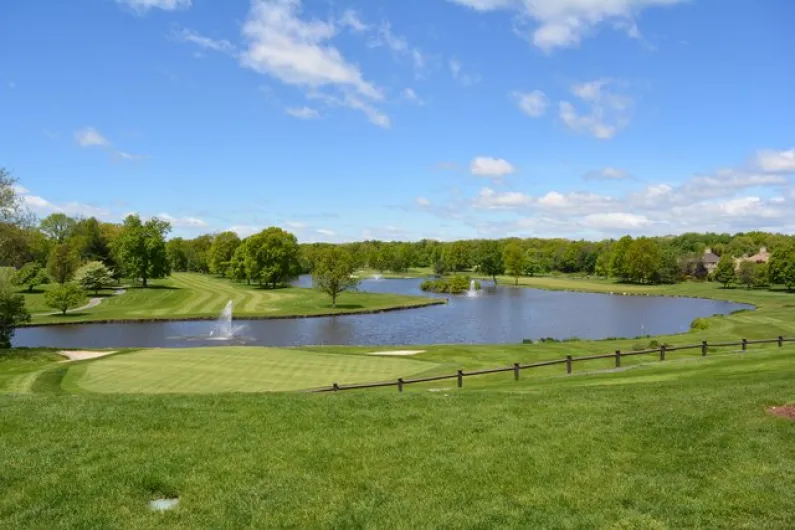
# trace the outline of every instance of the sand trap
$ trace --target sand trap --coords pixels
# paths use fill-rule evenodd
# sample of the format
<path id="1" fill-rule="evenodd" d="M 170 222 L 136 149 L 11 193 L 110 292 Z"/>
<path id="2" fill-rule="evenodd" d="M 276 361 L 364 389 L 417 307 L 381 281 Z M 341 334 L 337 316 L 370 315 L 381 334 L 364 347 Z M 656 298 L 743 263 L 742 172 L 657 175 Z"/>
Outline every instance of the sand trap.
<path id="1" fill-rule="evenodd" d="M 97 358 L 106 356 L 117 352 L 115 351 L 89 351 L 80 350 L 76 351 L 60 351 L 59 354 L 67 357 L 69 361 L 75 361 L 91 359 Z"/>
<path id="2" fill-rule="evenodd" d="M 371 352 L 367 354 L 369 355 L 392 356 L 409 356 L 423 353 L 427 350 L 394 350 L 392 351 Z"/>

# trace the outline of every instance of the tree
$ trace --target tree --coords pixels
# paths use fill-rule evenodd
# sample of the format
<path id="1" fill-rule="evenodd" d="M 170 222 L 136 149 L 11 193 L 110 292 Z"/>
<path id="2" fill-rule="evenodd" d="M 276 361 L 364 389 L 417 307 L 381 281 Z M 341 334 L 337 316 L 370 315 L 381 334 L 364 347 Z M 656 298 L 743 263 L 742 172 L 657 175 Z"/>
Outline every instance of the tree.
<path id="1" fill-rule="evenodd" d="M 103 287 L 111 282 L 113 278 L 109 269 L 101 261 L 94 261 L 86 264 L 79 269 L 75 275 L 75 282 L 84 289 L 88 290 L 92 290 L 97 294 Z"/>
<path id="2" fill-rule="evenodd" d="M 659 246 L 654 240 L 646 237 L 641 237 L 629 243 L 621 265 L 623 272 L 623 277 L 637 283 L 644 283 L 652 281 L 657 273 L 661 260 L 661 254 Z M 616 246 L 622 243 L 620 239 Z"/>
<path id="3" fill-rule="evenodd" d="M 299 256 L 300 252 L 296 236 L 277 227 L 270 227 L 262 232 L 262 244 L 261 255 L 263 262 L 263 266 L 261 270 L 261 281 L 271 284 L 274 289 L 277 284 L 284 283 L 297 276 L 300 272 Z"/>
<path id="4" fill-rule="evenodd" d="M 477 257 L 477 264 L 480 272 L 492 277 L 495 284 L 497 283 L 496 276 L 505 272 L 505 266 L 503 260 L 503 255 L 498 241 L 484 241 L 479 246 Z"/>
<path id="5" fill-rule="evenodd" d="M 456 241 L 446 246 L 443 252 L 444 267 L 447 271 L 458 272 L 468 268 L 470 265 L 469 248 L 466 242 L 462 241 Z"/>
<path id="6" fill-rule="evenodd" d="M 233 255 L 229 265 L 226 271 L 226 277 L 236 281 L 241 281 L 248 278 L 246 267 L 246 246 L 244 241 L 238 246 Z"/>
<path id="7" fill-rule="evenodd" d="M 240 245 L 241 241 L 235 232 L 228 231 L 220 233 L 216 236 L 210 248 L 208 257 L 209 271 L 214 274 L 224 276 L 236 250 Z"/>
<path id="8" fill-rule="evenodd" d="M 755 284 L 757 264 L 751 261 L 741 261 L 737 271 L 737 278 L 739 282 L 750 289 Z"/>
<path id="9" fill-rule="evenodd" d="M 610 270 L 612 275 L 620 279 L 625 280 L 630 277 L 628 270 L 626 256 L 629 249 L 633 241 L 632 237 L 627 235 L 619 239 L 613 248 L 610 265 Z"/>
<path id="10" fill-rule="evenodd" d="M 4 168 L 0 166 L 0 224 L 12 225 L 18 228 L 23 228 L 31 226 L 32 222 L 32 216 L 25 206 L 17 191 L 17 179 L 13 177 L 11 173 Z"/>
<path id="11" fill-rule="evenodd" d="M 771 283 L 784 284 L 788 290 L 792 290 L 795 285 L 795 245 L 788 246 L 782 246 L 776 249 L 772 254 L 769 261 L 769 274 Z"/>
<path id="12" fill-rule="evenodd" d="M 53 213 L 40 222 L 40 230 L 48 237 L 57 243 L 64 243 L 71 235 L 77 224 L 76 220 L 62 213 Z"/>
<path id="13" fill-rule="evenodd" d="M 609 277 L 610 273 L 610 259 L 611 257 L 609 252 L 603 251 L 598 257 L 595 264 L 595 272 L 596 276 L 605 278 Z"/>
<path id="14" fill-rule="evenodd" d="M 171 270 L 174 271 L 183 272 L 188 271 L 188 244 L 182 237 L 177 237 L 169 240 L 166 244 L 166 255 Z"/>
<path id="15" fill-rule="evenodd" d="M 129 215 L 124 221 L 123 227 L 115 243 L 120 265 L 128 276 L 132 278 L 140 278 L 145 289 L 148 285 L 148 280 L 166 277 L 170 274 L 170 266 L 167 258 L 165 236 L 171 230 L 170 223 L 154 218 L 143 224 L 138 215 Z"/>
<path id="16" fill-rule="evenodd" d="M 765 287 L 769 285 L 769 268 L 768 263 L 761 263 L 756 265 L 754 279 L 754 287 Z"/>
<path id="17" fill-rule="evenodd" d="M 503 253 L 503 260 L 507 274 L 515 278 L 515 285 L 518 285 L 518 278 L 524 274 L 527 263 L 526 256 L 520 244 L 516 241 L 512 241 L 505 246 Z"/>
<path id="18" fill-rule="evenodd" d="M 51 251 L 47 266 L 47 270 L 51 278 L 59 284 L 63 284 L 69 281 L 79 266 L 79 256 L 69 245 L 62 243 L 55 246 Z"/>
<path id="19" fill-rule="evenodd" d="M 6 349 L 11 347 L 11 341 L 14 335 L 16 327 L 23 323 L 30 321 L 30 315 L 25 305 L 25 300 L 24 296 L 15 292 L 12 272 L 8 271 L 0 274 L 0 348 Z"/>
<path id="20" fill-rule="evenodd" d="M 360 283 L 358 279 L 352 276 L 356 268 L 353 256 L 348 252 L 338 247 L 330 247 L 319 252 L 313 273 L 313 282 L 316 287 L 332 297 L 332 307 L 336 308 L 337 297 L 343 292 L 356 287 Z"/>
<path id="21" fill-rule="evenodd" d="M 68 310 L 83 306 L 87 300 L 86 296 L 79 286 L 73 283 L 66 283 L 48 291 L 45 295 L 45 302 L 48 306 L 61 311 L 64 316 Z"/>
<path id="22" fill-rule="evenodd" d="M 33 262 L 29 262 L 16 272 L 14 279 L 14 283 L 28 287 L 28 291 L 32 292 L 37 285 L 44 284 L 49 282 L 49 277 L 46 272 L 39 263 Z"/>
<path id="23" fill-rule="evenodd" d="M 735 236 L 727 247 L 727 254 L 728 253 L 735 257 L 741 257 L 745 255 L 753 254 L 758 248 L 753 239 L 747 236 Z"/>
<path id="24" fill-rule="evenodd" d="M 71 231 L 71 236 L 68 243 L 79 252 L 83 261 L 100 261 L 110 268 L 114 267 L 115 263 L 112 258 L 110 249 L 106 235 L 103 232 L 100 222 L 96 218 L 92 217 L 91 218 L 79 220 Z"/>
<path id="25" fill-rule="evenodd" d="M 213 243 L 213 236 L 209 235 L 203 235 L 191 240 L 186 240 L 187 262 L 187 271 L 205 273 L 209 272 L 209 252 Z"/>
<path id="26" fill-rule="evenodd" d="M 714 277 L 719 282 L 723 284 L 724 288 L 728 288 L 730 284 L 736 280 L 736 277 L 734 260 L 730 253 L 725 253 L 720 259 L 716 268 Z"/>

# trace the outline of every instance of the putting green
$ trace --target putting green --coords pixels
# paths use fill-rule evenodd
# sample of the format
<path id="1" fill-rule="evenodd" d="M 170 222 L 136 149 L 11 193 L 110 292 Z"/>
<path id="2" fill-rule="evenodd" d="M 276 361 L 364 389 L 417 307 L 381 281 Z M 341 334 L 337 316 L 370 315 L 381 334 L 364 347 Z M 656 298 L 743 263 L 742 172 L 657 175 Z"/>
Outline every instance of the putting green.
<path id="1" fill-rule="evenodd" d="M 336 354 L 296 350 L 250 347 L 226 347 L 222 348 L 153 349 L 111 356 L 91 362 L 71 366 L 64 380 L 64 386 L 72 389 L 101 393 L 200 393 L 286 391 L 328 386 L 335 382 L 343 384 L 394 379 L 416 375 L 440 367 L 437 363 L 402 358 Z"/>

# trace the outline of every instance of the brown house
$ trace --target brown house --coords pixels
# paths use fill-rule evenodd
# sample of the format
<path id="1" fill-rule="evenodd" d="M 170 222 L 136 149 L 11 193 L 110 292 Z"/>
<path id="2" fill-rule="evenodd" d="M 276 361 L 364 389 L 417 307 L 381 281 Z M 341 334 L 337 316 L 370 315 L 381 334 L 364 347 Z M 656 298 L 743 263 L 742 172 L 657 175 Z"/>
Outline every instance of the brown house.
<path id="1" fill-rule="evenodd" d="M 735 269 L 739 271 L 740 264 L 743 262 L 751 262 L 759 264 L 768 262 L 770 258 L 770 255 L 765 247 L 761 247 L 759 251 L 755 254 L 751 256 L 744 256 L 740 258 L 735 258 Z"/>
<path id="2" fill-rule="evenodd" d="M 711 252 L 711 248 L 707 248 L 701 260 L 705 268 L 710 274 L 714 272 L 720 260 L 719 256 Z"/>

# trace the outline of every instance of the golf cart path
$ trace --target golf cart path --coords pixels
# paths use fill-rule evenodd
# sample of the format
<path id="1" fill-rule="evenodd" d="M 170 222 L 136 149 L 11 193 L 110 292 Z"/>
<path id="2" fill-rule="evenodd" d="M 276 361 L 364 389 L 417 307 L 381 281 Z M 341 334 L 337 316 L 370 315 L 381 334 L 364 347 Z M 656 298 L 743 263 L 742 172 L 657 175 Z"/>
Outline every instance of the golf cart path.
<path id="1" fill-rule="evenodd" d="M 80 307 L 67 310 L 67 313 L 71 313 L 78 312 L 94 308 L 101 304 L 104 298 L 91 298 L 87 304 Z M 59 311 L 54 311 L 56 312 L 40 313 L 35 314 L 32 316 L 46 316 L 59 315 L 63 313 Z M 115 290 L 112 296 L 118 296 L 126 293 L 126 289 L 122 288 Z"/>

